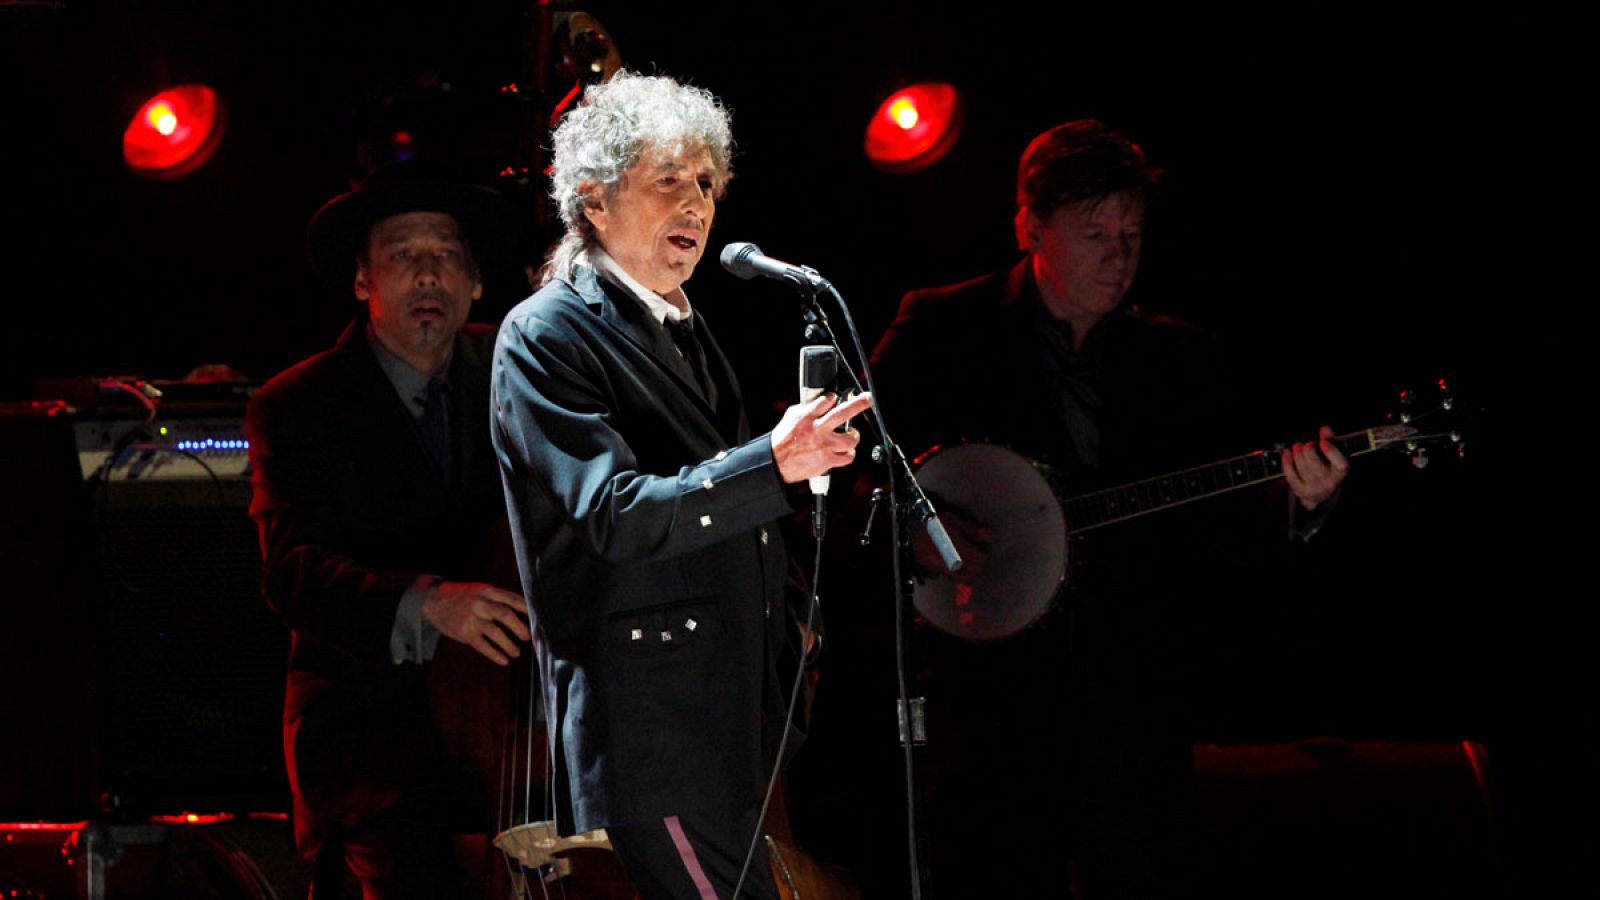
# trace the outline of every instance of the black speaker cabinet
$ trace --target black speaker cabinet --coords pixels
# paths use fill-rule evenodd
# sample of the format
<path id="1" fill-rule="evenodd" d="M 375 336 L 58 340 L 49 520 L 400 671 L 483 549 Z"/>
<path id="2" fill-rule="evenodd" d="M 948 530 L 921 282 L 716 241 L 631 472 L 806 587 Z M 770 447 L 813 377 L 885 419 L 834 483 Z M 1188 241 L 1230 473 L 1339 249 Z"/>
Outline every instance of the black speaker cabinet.
<path id="1" fill-rule="evenodd" d="M 0 630 L 0 822 L 40 818 L 81 819 L 94 812 L 100 759 L 99 634 L 93 614 L 93 552 L 71 422 L 63 407 L 37 404 L 0 404 L 0 620 L 5 624 Z"/>
<path id="2" fill-rule="evenodd" d="M 257 533 L 247 513 L 250 487 L 242 478 L 193 480 L 114 481 L 90 486 L 88 499 L 98 566 L 97 619 L 102 630 L 107 790 L 132 811 L 169 808 L 210 809 L 279 802 L 286 792 L 280 727 L 287 634 L 260 599 Z"/>

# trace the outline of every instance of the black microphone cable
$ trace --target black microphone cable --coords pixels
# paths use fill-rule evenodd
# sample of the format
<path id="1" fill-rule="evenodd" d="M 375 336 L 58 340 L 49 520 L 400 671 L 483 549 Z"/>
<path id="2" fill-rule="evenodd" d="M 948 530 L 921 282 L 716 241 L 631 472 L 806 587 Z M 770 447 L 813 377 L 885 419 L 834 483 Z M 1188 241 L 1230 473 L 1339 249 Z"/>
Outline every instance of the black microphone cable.
<path id="1" fill-rule="evenodd" d="M 807 607 L 806 621 L 801 633 L 796 675 L 792 683 L 786 706 L 781 735 L 773 766 L 736 885 L 730 900 L 735 900 L 739 897 L 757 846 L 761 841 L 764 823 L 783 763 L 789 740 L 795 711 L 806 671 L 816 614 L 820 606 L 819 589 L 822 558 L 822 541 L 819 533 L 816 543 L 813 568 Z"/>

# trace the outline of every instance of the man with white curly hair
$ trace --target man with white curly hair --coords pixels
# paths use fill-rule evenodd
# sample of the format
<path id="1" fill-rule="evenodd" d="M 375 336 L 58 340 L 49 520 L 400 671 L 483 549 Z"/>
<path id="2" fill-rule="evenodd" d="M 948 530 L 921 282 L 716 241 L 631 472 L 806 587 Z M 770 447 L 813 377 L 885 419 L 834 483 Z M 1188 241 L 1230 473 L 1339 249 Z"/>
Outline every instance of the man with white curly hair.
<path id="1" fill-rule="evenodd" d="M 792 511 L 786 487 L 851 462 L 859 436 L 836 429 L 871 404 L 867 395 L 842 404 L 829 395 L 790 408 L 772 432 L 751 439 L 736 379 L 701 313 L 692 309 L 683 288 L 705 250 L 717 203 L 730 177 L 731 135 L 727 112 L 711 94 L 664 77 L 624 73 L 590 89 L 555 132 L 551 188 L 567 230 L 546 268 L 541 289 L 507 314 L 493 363 L 493 430 L 527 595 L 532 606 L 553 759 L 550 795 L 562 834 L 604 829 L 642 896 L 707 899 L 732 896 L 756 821 L 784 714 L 777 652 L 792 637 L 784 595 L 789 567 L 774 520 Z M 764 849 L 758 847 L 742 897 L 777 897 Z"/>

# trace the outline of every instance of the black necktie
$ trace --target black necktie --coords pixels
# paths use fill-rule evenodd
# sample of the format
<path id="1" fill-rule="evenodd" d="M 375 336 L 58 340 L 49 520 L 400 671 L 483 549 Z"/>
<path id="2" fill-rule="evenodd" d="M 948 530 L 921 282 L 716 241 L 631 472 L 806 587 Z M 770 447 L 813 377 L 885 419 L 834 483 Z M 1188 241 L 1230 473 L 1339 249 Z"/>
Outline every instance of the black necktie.
<path id="1" fill-rule="evenodd" d="M 419 421 L 419 430 L 424 447 L 438 465 L 446 482 L 453 478 L 453 449 L 452 408 L 448 385 L 441 377 L 435 376 L 429 379 L 422 417 Z"/>
<path id="2" fill-rule="evenodd" d="M 691 319 L 673 320 L 669 318 L 663 323 L 681 355 L 693 373 L 695 381 L 704 399 L 714 407 L 716 399 L 704 351 Z"/>

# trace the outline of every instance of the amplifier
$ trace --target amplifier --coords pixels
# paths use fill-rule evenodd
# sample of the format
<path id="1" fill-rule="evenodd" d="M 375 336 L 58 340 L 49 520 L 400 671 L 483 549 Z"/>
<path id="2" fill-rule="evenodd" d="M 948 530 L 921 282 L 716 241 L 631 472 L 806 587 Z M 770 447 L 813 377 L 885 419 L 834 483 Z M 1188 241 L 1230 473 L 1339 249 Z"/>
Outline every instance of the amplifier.
<path id="1" fill-rule="evenodd" d="M 110 481 L 248 479 L 248 444 L 244 436 L 242 411 L 234 415 L 203 414 L 192 418 L 179 413 L 159 415 L 148 423 L 120 418 L 81 419 L 73 424 L 79 467 L 84 478 Z"/>

